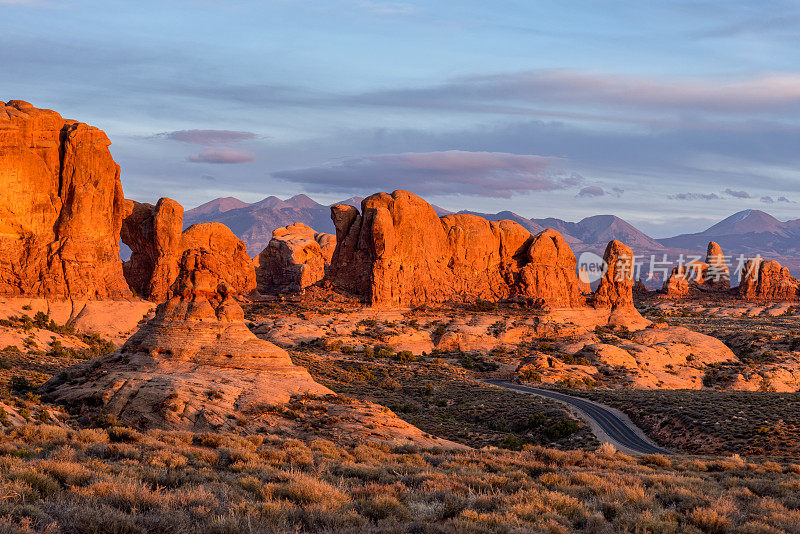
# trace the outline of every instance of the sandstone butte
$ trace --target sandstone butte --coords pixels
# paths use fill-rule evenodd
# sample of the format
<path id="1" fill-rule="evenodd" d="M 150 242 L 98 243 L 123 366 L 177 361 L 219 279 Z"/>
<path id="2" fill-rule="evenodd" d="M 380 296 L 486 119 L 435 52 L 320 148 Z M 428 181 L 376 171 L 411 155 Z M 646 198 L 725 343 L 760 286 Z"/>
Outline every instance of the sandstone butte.
<path id="1" fill-rule="evenodd" d="M 268 246 L 257 256 L 256 276 L 257 288 L 260 293 L 276 293 L 301 291 L 323 279 L 329 267 L 336 245 L 336 237 L 331 234 L 316 232 L 310 227 L 300 222 L 274 230 Z"/>
<path id="2" fill-rule="evenodd" d="M 725 261 L 724 254 L 719 244 L 713 241 L 708 244 L 705 262 L 695 261 L 673 268 L 669 278 L 664 282 L 663 291 L 666 296 L 672 298 L 683 298 L 703 293 L 727 293 L 730 289 L 730 271 Z"/>
<path id="3" fill-rule="evenodd" d="M 766 261 L 761 258 L 754 258 L 747 261 L 742 271 L 738 293 L 740 297 L 746 300 L 761 301 L 797 301 L 800 296 L 800 284 L 797 279 L 790 275 L 789 270 L 776 261 Z"/>
<path id="4" fill-rule="evenodd" d="M 115 353 L 70 368 L 65 376 L 54 377 L 43 388 L 49 398 L 88 415 L 108 414 L 136 426 L 190 429 L 197 431 L 229 428 L 237 423 L 232 414 L 243 414 L 270 405 L 287 403 L 294 394 L 331 394 L 330 390 L 315 382 L 304 368 L 294 365 L 287 352 L 271 343 L 258 338 L 245 326 L 243 311 L 223 279 L 215 269 L 219 258 L 207 250 L 188 250 L 181 257 L 171 299 L 159 305 L 155 315 Z"/>
<path id="5" fill-rule="evenodd" d="M 12 296 L 22 295 L 61 298 L 118 298 L 132 295 L 123 276 L 118 241 L 126 207 L 120 179 L 120 169 L 109 152 L 110 140 L 101 130 L 73 120 L 64 119 L 54 111 L 36 108 L 27 102 L 13 100 L 6 103 L 0 102 L 0 183 L 4 191 L 0 199 L 0 294 Z"/>
<path id="6" fill-rule="evenodd" d="M 494 301 L 509 298 L 524 298 L 549 307 L 573 308 L 586 306 L 585 287 L 576 274 L 576 258 L 569 245 L 556 230 L 546 230 L 534 236 L 519 224 L 510 220 L 490 221 L 474 215 L 458 214 L 439 217 L 427 202 L 407 191 L 398 190 L 391 194 L 379 193 L 366 198 L 362 203 L 361 213 L 354 207 L 342 204 L 332 206 L 331 213 L 337 233 L 337 242 L 327 279 L 335 288 L 358 296 L 371 305 L 380 307 L 409 306 L 481 299 Z M 602 285 L 602 295 L 594 304 L 601 307 L 632 307 L 631 281 L 606 280 Z M 614 242 L 605 253 L 618 254 L 624 245 Z"/>
<path id="7" fill-rule="evenodd" d="M 121 240 L 132 249 L 131 259 L 124 264 L 125 279 L 136 294 L 157 302 L 173 297 L 171 290 L 178 275 L 179 264 L 185 254 L 203 251 L 207 270 L 212 272 L 225 283 L 231 293 L 237 295 L 246 295 L 256 288 L 255 270 L 244 243 L 227 227 L 219 223 L 201 223 L 193 225 L 183 231 L 183 207 L 177 202 L 168 198 L 162 198 L 154 205 L 130 201 L 130 215 L 124 219 L 121 230 Z"/>

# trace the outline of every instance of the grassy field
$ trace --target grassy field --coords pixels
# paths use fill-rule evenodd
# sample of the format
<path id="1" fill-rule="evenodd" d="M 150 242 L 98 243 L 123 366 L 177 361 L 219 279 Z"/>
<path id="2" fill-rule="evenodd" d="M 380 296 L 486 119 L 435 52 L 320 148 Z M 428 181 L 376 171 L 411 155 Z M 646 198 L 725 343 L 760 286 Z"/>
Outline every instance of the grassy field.
<path id="1" fill-rule="evenodd" d="M 320 439 L 306 442 L 268 434 L 247 436 L 153 431 L 142 433 L 121 427 L 74 430 L 30 424 L 0 436 L 0 532 L 135 533 L 143 532 L 206 533 L 271 532 L 415 532 L 419 533 L 506 532 L 800 532 L 800 465 L 769 461 L 749 462 L 737 456 L 713 459 L 653 456 L 635 459 L 605 446 L 596 451 L 562 451 L 530 445 L 520 452 L 492 449 L 460 451 L 395 448 L 366 443 L 334 443 Z"/>

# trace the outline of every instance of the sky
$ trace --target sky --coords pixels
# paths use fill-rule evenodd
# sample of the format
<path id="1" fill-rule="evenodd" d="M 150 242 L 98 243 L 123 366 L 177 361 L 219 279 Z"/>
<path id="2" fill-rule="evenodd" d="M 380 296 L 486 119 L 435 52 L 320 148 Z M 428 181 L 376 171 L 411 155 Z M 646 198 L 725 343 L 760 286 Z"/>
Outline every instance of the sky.
<path id="1" fill-rule="evenodd" d="M 761 209 L 783 220 L 799 218 L 800 184 L 800 3 L 794 2 L 679 1 L 531 1 L 207 0 L 140 1 L 0 0 L 0 100 L 20 99 L 104 129 L 109 136 L 128 199 L 151 202 L 168 195 L 190 208 L 219 196 L 234 196 L 250 203 L 271 195 L 286 198 L 302 192 L 323 203 L 405 188 L 446 209 L 491 212 L 510 210 L 527 217 L 575 220 L 598 214 L 614 213 L 656 238 L 701 230 L 741 209 Z"/>

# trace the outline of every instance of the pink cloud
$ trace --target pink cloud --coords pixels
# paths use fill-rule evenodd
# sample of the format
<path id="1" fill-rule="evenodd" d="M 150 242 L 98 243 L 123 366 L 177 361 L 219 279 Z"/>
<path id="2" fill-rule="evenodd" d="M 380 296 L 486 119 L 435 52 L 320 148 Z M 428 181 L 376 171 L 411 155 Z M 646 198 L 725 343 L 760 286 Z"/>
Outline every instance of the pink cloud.
<path id="1" fill-rule="evenodd" d="M 223 147 L 218 148 L 210 148 L 202 151 L 198 154 L 189 156 L 187 160 L 191 162 L 200 163 L 223 164 L 240 164 L 252 162 L 256 159 L 253 154 L 247 152 Z"/>
<path id="2" fill-rule="evenodd" d="M 161 133 L 157 135 L 172 140 L 195 144 L 208 145 L 239 142 L 256 138 L 256 134 L 251 132 L 226 130 L 212 130 L 192 129 L 190 130 L 181 130 Z"/>

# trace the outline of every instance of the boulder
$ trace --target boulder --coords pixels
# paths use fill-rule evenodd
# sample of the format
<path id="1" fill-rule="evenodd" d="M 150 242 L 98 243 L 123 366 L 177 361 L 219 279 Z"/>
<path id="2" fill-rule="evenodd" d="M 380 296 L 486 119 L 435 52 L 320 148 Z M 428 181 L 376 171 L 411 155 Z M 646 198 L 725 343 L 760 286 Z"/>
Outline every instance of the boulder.
<path id="1" fill-rule="evenodd" d="M 208 269 L 225 282 L 233 295 L 245 295 L 255 289 L 255 269 L 244 245 L 229 228 L 219 223 L 199 223 L 181 232 L 183 224 L 183 208 L 179 203 L 168 198 L 162 198 L 154 205 L 129 201 L 131 205 L 131 213 L 122 221 L 121 240 L 132 249 L 131 259 L 124 264 L 125 277 L 131 288 L 145 298 L 158 302 L 163 301 L 173 296 L 171 290 L 179 272 L 179 263 L 187 251 L 205 251 L 216 259 L 212 265 L 209 260 Z"/>
<path id="2" fill-rule="evenodd" d="M 503 299 L 511 297 L 523 297 L 553 306 L 579 306 L 585 304 L 576 272 L 576 261 L 571 249 L 558 232 L 548 230 L 534 237 L 523 227 L 512 220 L 490 221 L 474 215 L 458 214 L 439 217 L 429 203 L 406 191 L 398 190 L 391 194 L 378 193 L 363 200 L 361 214 L 355 207 L 339 204 L 331 207 L 331 216 L 337 231 L 336 245 L 327 279 L 336 288 L 360 297 L 373 306 L 410 306 L 448 302 Z"/>
<path id="3" fill-rule="evenodd" d="M 742 270 L 738 293 L 741 299 L 756 301 L 785 301 L 790 302 L 797 301 L 800 296 L 800 284 L 797 279 L 791 276 L 789 270 L 776 261 L 766 261 L 761 258 L 753 258 L 746 262 Z"/>
<path id="4" fill-rule="evenodd" d="M 260 293 L 276 293 L 300 291 L 322 280 L 330 264 L 336 245 L 336 237 L 331 234 L 315 232 L 312 228 L 301 223 L 296 223 L 291 225 L 274 230 L 272 238 L 267 246 L 259 255 L 257 259 L 256 275 L 257 287 Z"/>
<path id="5" fill-rule="evenodd" d="M 217 253 L 202 248 L 185 250 L 179 263 L 179 273 L 171 291 L 175 296 L 159 305 L 155 315 L 115 353 L 71 367 L 64 375 L 52 379 L 42 388 L 47 397 L 87 416 L 107 415 L 141 428 L 168 428 L 198 431 L 213 430 L 229 430 L 237 424 L 237 417 L 244 417 L 274 405 L 288 402 L 292 394 L 330 394 L 330 390 L 316 383 L 304 368 L 294 365 L 285 350 L 255 336 L 244 324 L 242 310 L 217 270 L 219 259 Z"/>
<path id="6" fill-rule="evenodd" d="M 131 294 L 123 276 L 118 244 L 121 224 L 127 210 L 120 179 L 120 169 L 109 152 L 110 141 L 103 131 L 73 120 L 64 119 L 54 111 L 36 108 L 27 102 L 13 100 L 6 103 L 0 102 L 0 186 L 4 190 L 0 200 L 0 294 L 92 299 L 127 297 Z"/>

